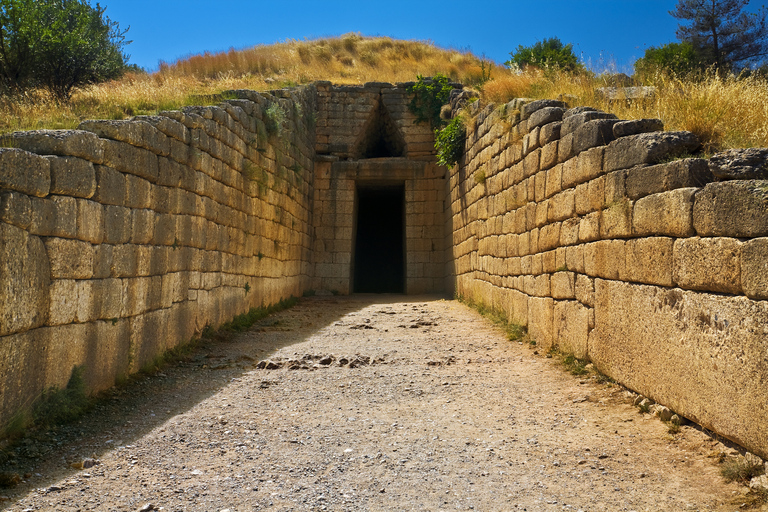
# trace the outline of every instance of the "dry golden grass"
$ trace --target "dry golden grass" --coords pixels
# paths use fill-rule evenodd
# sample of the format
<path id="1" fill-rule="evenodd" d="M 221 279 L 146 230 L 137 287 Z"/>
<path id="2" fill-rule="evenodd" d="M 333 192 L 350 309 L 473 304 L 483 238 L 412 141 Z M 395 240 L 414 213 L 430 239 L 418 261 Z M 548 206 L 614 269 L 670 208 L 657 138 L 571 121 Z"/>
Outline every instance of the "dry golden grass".
<path id="1" fill-rule="evenodd" d="M 519 75 L 510 73 L 498 76 L 483 86 L 484 99 L 497 103 L 503 103 L 515 97 L 544 98 L 555 98 L 562 94 L 576 97 L 579 105 L 587 105 L 614 113 L 622 119 L 660 118 L 664 121 L 666 130 L 687 130 L 697 134 L 704 143 L 704 152 L 709 153 L 726 148 L 749 147 L 768 147 L 768 79 L 757 75 L 741 78 L 733 76 L 722 77 L 712 74 L 693 80 L 688 80 L 658 75 L 653 81 L 658 90 L 653 97 L 644 101 L 624 102 L 610 102 L 596 93 L 596 89 L 609 85 L 607 78 L 586 73 L 577 75 L 549 71 L 533 70 Z"/>
<path id="2" fill-rule="evenodd" d="M 429 42 L 395 40 L 385 37 L 368 38 L 353 33 L 339 37 L 305 41 L 291 41 L 241 50 L 191 56 L 173 63 L 163 63 L 158 72 L 149 75 L 129 73 L 121 79 L 77 91 L 68 104 L 58 104 L 41 92 L 33 92 L 22 98 L 0 99 L 0 133 L 41 128 L 74 128 L 81 120 L 95 118 L 118 119 L 140 114 L 150 114 L 187 105 L 198 105 L 216 101 L 215 95 L 230 89 L 266 90 L 303 84 L 319 80 L 329 80 L 338 84 L 360 84 L 372 81 L 399 82 L 415 80 L 417 75 L 431 76 L 439 72 L 465 84 L 479 84 L 485 76 L 506 73 L 503 67 L 486 62 L 470 53 L 439 48 Z"/>
<path id="3" fill-rule="evenodd" d="M 0 98 L 0 133 L 41 128 L 74 128 L 81 120 L 96 118 L 117 119 L 190 105 L 215 103 L 222 91 L 241 88 L 263 90 L 299 85 L 318 80 L 329 80 L 338 84 L 359 84 L 372 81 L 400 82 L 414 80 L 417 75 L 431 76 L 439 72 L 467 85 L 482 86 L 484 100 L 502 104 L 514 97 L 555 98 L 562 94 L 576 97 L 579 104 L 591 106 L 615 113 L 622 119 L 661 118 L 668 130 L 690 130 L 701 137 L 708 152 L 723 148 L 768 146 L 768 80 L 758 77 L 745 78 L 708 76 L 698 80 L 683 80 L 666 77 L 653 77 L 659 91 L 654 98 L 641 102 L 611 104 L 596 94 L 596 89 L 609 84 L 604 77 L 585 73 L 575 75 L 553 71 L 534 70 L 516 75 L 505 68 L 465 52 L 439 48 L 429 42 L 396 40 L 385 37 L 366 37 L 356 34 L 346 34 L 339 37 L 304 41 L 291 41 L 241 50 L 191 56 L 173 63 L 165 63 L 153 74 L 128 74 L 121 79 L 77 91 L 69 103 L 60 105 L 41 92 L 33 92 L 22 98 Z"/>

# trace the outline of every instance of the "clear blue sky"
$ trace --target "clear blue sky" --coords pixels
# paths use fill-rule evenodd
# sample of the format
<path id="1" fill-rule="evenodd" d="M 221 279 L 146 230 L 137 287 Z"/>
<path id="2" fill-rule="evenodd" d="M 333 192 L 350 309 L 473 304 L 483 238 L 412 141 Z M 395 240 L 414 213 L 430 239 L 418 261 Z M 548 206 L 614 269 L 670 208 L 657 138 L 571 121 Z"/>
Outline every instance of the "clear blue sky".
<path id="1" fill-rule="evenodd" d="M 188 0 L 101 0 L 107 15 L 123 28 L 130 26 L 128 38 L 134 42 L 126 47 L 132 62 L 153 71 L 161 60 L 171 62 L 181 57 L 206 51 L 213 52 L 293 39 L 315 38 L 353 32 L 371 36 L 381 35 L 401 39 L 430 40 L 438 46 L 472 51 L 501 63 L 520 45 L 532 45 L 538 40 L 556 36 L 566 43 L 573 43 L 575 51 L 587 65 L 599 71 L 609 66 L 631 74 L 631 65 L 647 48 L 675 41 L 677 21 L 667 13 L 676 6 L 676 0 L 562 0 L 516 1 L 484 0 L 478 1 L 390 0 L 383 2 L 369 2 L 365 0 L 298 0 L 294 1 L 226 0 L 212 1 Z M 748 10 L 755 11 L 768 0 L 752 0 Z"/>

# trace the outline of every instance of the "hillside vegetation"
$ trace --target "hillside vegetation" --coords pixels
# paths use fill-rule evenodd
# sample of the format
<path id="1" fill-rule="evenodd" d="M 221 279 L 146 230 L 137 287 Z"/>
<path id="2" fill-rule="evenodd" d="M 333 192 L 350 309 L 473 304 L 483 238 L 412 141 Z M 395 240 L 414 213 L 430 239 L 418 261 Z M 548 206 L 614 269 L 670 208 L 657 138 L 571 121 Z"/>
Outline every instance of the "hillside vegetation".
<path id="1" fill-rule="evenodd" d="M 625 119 L 660 117 L 668 130 L 690 130 L 702 138 L 708 152 L 730 147 L 768 146 L 768 80 L 757 75 L 745 78 L 702 75 L 695 79 L 681 79 L 665 76 L 650 77 L 657 94 L 641 102 L 608 102 L 595 91 L 612 83 L 611 75 L 585 71 L 569 72 L 528 68 L 522 73 L 515 73 L 504 67 L 465 51 L 442 49 L 429 42 L 396 40 L 385 37 L 366 37 L 356 34 L 347 34 L 339 37 L 304 41 L 291 41 L 239 50 L 190 56 L 172 63 L 163 63 L 155 74 L 128 73 L 119 79 L 75 91 L 69 103 L 58 102 L 42 91 L 34 91 L 16 98 L 0 98 L 0 132 L 46 128 L 75 128 L 81 120 L 95 118 L 118 119 L 191 105 L 217 103 L 223 91 L 243 88 L 266 90 L 303 84 L 318 80 L 329 80 L 338 84 L 360 84 L 371 81 L 400 82 L 414 80 L 417 75 L 431 76 L 440 73 L 481 91 L 484 101 L 502 103 L 515 97 L 550 98 L 567 95 L 570 103 L 588 105 L 612 112 Z"/>

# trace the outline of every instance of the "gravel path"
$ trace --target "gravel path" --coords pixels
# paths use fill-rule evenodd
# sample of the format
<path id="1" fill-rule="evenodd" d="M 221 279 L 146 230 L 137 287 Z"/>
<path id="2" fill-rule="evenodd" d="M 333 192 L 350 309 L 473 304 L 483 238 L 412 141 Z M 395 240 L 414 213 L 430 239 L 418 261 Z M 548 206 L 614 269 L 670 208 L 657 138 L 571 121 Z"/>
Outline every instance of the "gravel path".
<path id="1" fill-rule="evenodd" d="M 202 347 L 188 360 L 117 390 L 77 424 L 40 436 L 16 449 L 12 463 L 3 469 L 26 473 L 24 482 L 1 498 L 4 510 L 197 511 L 384 510 L 577 511 L 738 510 L 743 488 L 724 483 L 710 454 L 723 446 L 690 425 L 673 437 L 661 421 L 631 406 L 632 395 L 618 386 L 572 376 L 527 345 L 507 341 L 499 330 L 461 303 L 428 297 L 354 296 L 304 298 L 297 307 L 264 320 L 247 333 Z"/>

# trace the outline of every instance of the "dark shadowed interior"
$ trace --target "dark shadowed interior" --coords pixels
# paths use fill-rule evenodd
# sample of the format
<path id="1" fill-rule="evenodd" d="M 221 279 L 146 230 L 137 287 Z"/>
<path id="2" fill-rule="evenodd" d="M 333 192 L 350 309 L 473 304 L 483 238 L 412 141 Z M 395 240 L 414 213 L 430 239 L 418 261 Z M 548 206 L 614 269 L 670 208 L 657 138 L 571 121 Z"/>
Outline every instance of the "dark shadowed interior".
<path id="1" fill-rule="evenodd" d="M 358 186 L 357 195 L 358 199 L 356 240 L 354 258 L 354 293 L 404 293 L 404 186 L 400 184 L 383 186 Z"/>

